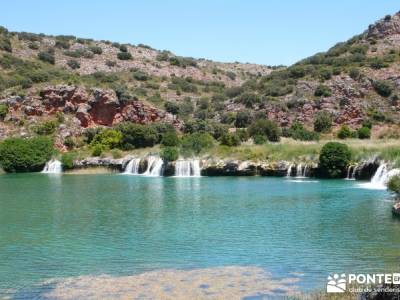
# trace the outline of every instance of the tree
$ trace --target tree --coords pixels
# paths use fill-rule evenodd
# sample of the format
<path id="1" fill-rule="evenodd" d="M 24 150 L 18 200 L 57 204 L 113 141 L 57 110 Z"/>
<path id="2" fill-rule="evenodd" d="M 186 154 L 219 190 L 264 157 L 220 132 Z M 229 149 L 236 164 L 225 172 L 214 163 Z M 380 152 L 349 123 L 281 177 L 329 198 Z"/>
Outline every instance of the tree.
<path id="1" fill-rule="evenodd" d="M 232 147 L 233 146 L 239 146 L 241 143 L 240 136 L 235 133 L 227 133 L 223 135 L 222 135 L 220 139 L 221 146 L 222 145 L 224 145 Z"/>
<path id="2" fill-rule="evenodd" d="M 305 129 L 301 123 L 297 121 L 293 123 L 288 132 L 288 136 L 291 137 L 296 140 L 309 141 L 315 140 L 319 140 L 319 136 L 318 133 Z"/>
<path id="3" fill-rule="evenodd" d="M 30 139 L 14 138 L 7 138 L 0 143 L 0 166 L 7 172 L 20 172 L 41 171 L 48 160 L 50 160 L 54 152 L 53 141 L 47 137 L 35 137 Z"/>
<path id="4" fill-rule="evenodd" d="M 126 150 L 136 148 L 151 147 L 155 145 L 159 140 L 159 135 L 157 131 L 153 126 L 145 125 L 135 124 L 128 122 L 124 122 L 117 125 L 115 129 L 122 133 L 121 147 Z"/>
<path id="5" fill-rule="evenodd" d="M 281 132 L 281 130 L 279 126 L 274 122 L 269 120 L 263 119 L 258 119 L 251 124 L 248 129 L 249 135 L 254 138 L 256 136 L 265 136 L 269 141 L 276 142 L 280 140 Z"/>
<path id="6" fill-rule="evenodd" d="M 317 113 L 314 120 L 314 131 L 318 132 L 322 132 L 324 133 L 329 132 L 332 126 L 332 118 L 330 114 L 326 111 L 321 111 Z"/>
<path id="7" fill-rule="evenodd" d="M 116 130 L 112 129 L 106 129 L 96 135 L 93 139 L 91 143 L 92 148 L 93 147 L 97 145 L 100 145 L 104 147 L 102 148 L 109 149 L 113 149 L 119 147 L 121 143 L 123 137 L 122 133 Z"/>
<path id="8" fill-rule="evenodd" d="M 183 137 L 181 146 L 183 151 L 184 152 L 188 154 L 198 154 L 203 150 L 211 148 L 214 144 L 214 140 L 212 136 L 207 133 L 200 133 L 196 133 L 190 134 Z"/>
<path id="9" fill-rule="evenodd" d="M 333 142 L 329 142 L 324 145 L 319 156 L 318 174 L 322 177 L 331 178 L 338 178 L 343 177 L 346 171 L 346 168 L 350 161 L 351 157 L 351 153 L 347 145 L 341 143 Z"/>
<path id="10" fill-rule="evenodd" d="M 168 131 L 162 135 L 162 138 L 161 143 L 163 146 L 170 147 L 175 147 L 179 145 L 179 138 L 175 130 L 173 131 Z"/>

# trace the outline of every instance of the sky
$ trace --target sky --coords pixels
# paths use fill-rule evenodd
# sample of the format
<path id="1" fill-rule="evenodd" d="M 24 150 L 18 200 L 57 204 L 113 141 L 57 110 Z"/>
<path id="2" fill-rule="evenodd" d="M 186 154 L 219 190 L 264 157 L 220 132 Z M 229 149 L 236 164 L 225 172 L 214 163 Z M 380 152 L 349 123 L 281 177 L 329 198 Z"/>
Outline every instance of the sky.
<path id="1" fill-rule="evenodd" d="M 366 30 L 368 25 L 388 14 L 393 14 L 400 10 L 400 6 L 397 0 L 221 0 L 114 0 L 110 1 L 100 0 L 71 0 L 67 1 L 47 0 L 14 0 L 1 3 L 0 25 L 7 27 L 10 31 L 23 31 L 56 35 L 62 34 L 80 37 L 115 41 L 120 43 L 145 44 L 161 50 L 169 50 L 178 55 L 209 59 L 226 62 L 246 62 L 270 65 L 288 65 L 321 51 L 325 51 L 338 42 L 343 41 Z"/>

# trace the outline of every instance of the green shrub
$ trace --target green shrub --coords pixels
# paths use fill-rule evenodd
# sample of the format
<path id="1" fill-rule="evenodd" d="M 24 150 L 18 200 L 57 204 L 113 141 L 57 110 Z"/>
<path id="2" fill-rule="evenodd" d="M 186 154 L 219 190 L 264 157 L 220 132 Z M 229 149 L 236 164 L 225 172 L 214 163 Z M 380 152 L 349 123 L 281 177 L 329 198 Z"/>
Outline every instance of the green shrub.
<path id="1" fill-rule="evenodd" d="M 253 93 L 246 93 L 248 92 L 241 94 L 236 100 L 236 102 L 244 104 L 246 107 L 251 108 L 256 104 L 260 102 L 260 98 L 257 94 Z"/>
<path id="2" fill-rule="evenodd" d="M 71 136 L 67 136 L 69 137 L 66 137 L 63 143 L 68 149 L 73 149 L 75 147 L 75 143 L 72 137 Z"/>
<path id="3" fill-rule="evenodd" d="M 302 124 L 298 122 L 294 122 L 290 128 L 288 134 L 289 137 L 291 137 L 296 140 L 309 141 L 315 140 L 319 140 L 319 136 L 318 133 L 305 129 Z"/>
<path id="4" fill-rule="evenodd" d="M 334 142 L 330 142 L 324 145 L 319 156 L 319 170 L 318 174 L 322 177 L 333 178 L 338 178 L 343 177 L 346 171 L 346 168 L 350 161 L 351 157 L 351 153 L 347 145 L 340 143 Z"/>
<path id="5" fill-rule="evenodd" d="M 332 126 L 332 118 L 330 114 L 326 111 L 321 111 L 317 113 L 314 119 L 314 131 L 324 133 L 329 132 Z"/>
<path id="6" fill-rule="evenodd" d="M 159 141 L 159 137 L 158 133 L 154 127 L 146 125 L 135 124 L 128 122 L 124 122 L 117 125 L 115 129 L 122 133 L 121 148 L 127 150 L 135 148 L 151 147 L 155 145 Z"/>
<path id="7" fill-rule="evenodd" d="M 0 104 L 0 119 L 3 120 L 6 116 L 8 112 L 8 106 L 5 104 Z"/>
<path id="8" fill-rule="evenodd" d="M 175 147 L 179 145 L 179 138 L 175 130 L 173 131 L 169 131 L 165 132 L 162 136 L 161 145 L 168 147 Z"/>
<path id="9" fill-rule="evenodd" d="M 261 145 L 266 143 L 267 141 L 266 137 L 263 135 L 257 135 L 253 137 L 254 143 L 257 145 Z"/>
<path id="10" fill-rule="evenodd" d="M 346 125 L 342 125 L 340 129 L 337 134 L 337 137 L 340 139 L 344 139 L 351 138 L 353 136 L 352 132 L 348 126 Z"/>
<path id="11" fill-rule="evenodd" d="M 165 147 L 161 150 L 160 155 L 163 160 L 167 162 L 177 160 L 179 156 L 179 151 L 177 147 L 173 147 L 169 146 L 167 147 Z"/>
<path id="12" fill-rule="evenodd" d="M 232 80 L 235 80 L 236 78 L 236 73 L 235 73 L 231 71 L 227 71 L 226 74 L 226 76 Z"/>
<path id="13" fill-rule="evenodd" d="M 238 146 L 241 144 L 241 140 L 238 134 L 234 133 L 226 133 L 220 137 L 220 143 L 223 145 L 230 146 L 230 147 L 234 146 Z"/>
<path id="14" fill-rule="evenodd" d="M 360 74 L 361 74 L 359 70 L 360 69 L 355 68 L 351 68 L 349 72 L 349 76 L 354 80 L 358 80 L 360 78 Z"/>
<path id="15" fill-rule="evenodd" d="M 241 110 L 243 111 L 240 111 L 236 114 L 235 125 L 236 128 L 244 128 L 248 126 L 251 123 L 252 119 L 249 111 L 245 110 Z"/>
<path id="16" fill-rule="evenodd" d="M 122 52 L 128 52 L 128 49 L 126 45 L 120 45 L 119 50 Z"/>
<path id="17" fill-rule="evenodd" d="M 8 52 L 12 52 L 12 47 L 11 42 L 8 36 L 6 35 L 0 35 L 0 50 L 6 51 Z"/>
<path id="18" fill-rule="evenodd" d="M 79 69 L 80 67 L 80 63 L 77 61 L 72 59 L 67 61 L 67 65 L 72 69 Z"/>
<path id="19" fill-rule="evenodd" d="M 133 74 L 133 78 L 139 81 L 146 81 L 150 78 L 149 77 L 145 72 L 138 70 L 137 70 L 132 73 Z"/>
<path id="20" fill-rule="evenodd" d="M 362 122 L 362 127 L 366 127 L 370 129 L 372 129 L 373 124 L 372 124 L 371 120 L 367 119 L 364 119 Z"/>
<path id="21" fill-rule="evenodd" d="M 369 139 L 371 135 L 371 130 L 367 127 L 362 127 L 357 130 L 358 138 L 361 139 Z"/>
<path id="22" fill-rule="evenodd" d="M 35 137 L 30 139 L 12 138 L 7 138 L 0 143 L 0 166 L 7 172 L 18 172 L 41 171 L 47 161 L 51 159 L 54 151 L 53 142 L 49 137 Z"/>
<path id="23" fill-rule="evenodd" d="M 388 189 L 399 194 L 400 192 L 400 176 L 398 175 L 391 177 L 388 183 Z"/>
<path id="24" fill-rule="evenodd" d="M 92 147 L 92 156 L 96 157 L 101 156 L 104 150 L 105 150 L 103 145 L 99 144 L 97 144 Z"/>
<path id="25" fill-rule="evenodd" d="M 377 80 L 373 82 L 373 86 L 376 92 L 383 97 L 389 97 L 391 94 L 393 90 L 393 87 L 390 82 L 382 80 Z"/>
<path id="26" fill-rule="evenodd" d="M 54 54 L 47 52 L 39 52 L 38 55 L 38 59 L 42 61 L 47 63 L 52 64 L 54 65 L 55 63 L 55 59 Z"/>
<path id="27" fill-rule="evenodd" d="M 113 129 L 106 129 L 97 134 L 96 134 L 91 143 L 92 147 L 98 144 L 102 145 L 105 149 L 113 149 L 119 147 L 121 143 L 123 136 L 121 132 Z"/>
<path id="28" fill-rule="evenodd" d="M 328 97 L 332 95 L 331 89 L 327 86 L 323 85 L 318 85 L 314 93 L 314 95 L 320 97 L 318 96 Z"/>
<path id="29" fill-rule="evenodd" d="M 116 66 L 116 62 L 115 61 L 107 60 L 106 60 L 105 64 L 107 65 L 105 66 L 112 67 Z"/>
<path id="30" fill-rule="evenodd" d="M 90 46 L 89 49 L 93 54 L 101 55 L 103 52 L 102 48 L 98 46 Z"/>
<path id="31" fill-rule="evenodd" d="M 49 135 L 53 134 L 56 130 L 58 125 L 58 122 L 54 120 L 48 120 L 50 121 L 46 121 L 33 127 L 34 132 L 39 135 Z"/>
<path id="32" fill-rule="evenodd" d="M 111 152 L 111 154 L 114 159 L 118 159 L 122 157 L 122 153 L 121 150 L 117 149 L 112 149 Z"/>
<path id="33" fill-rule="evenodd" d="M 175 102 L 168 101 L 164 103 L 165 110 L 170 113 L 174 115 L 176 115 L 178 114 L 180 110 L 180 106 Z"/>
<path id="34" fill-rule="evenodd" d="M 132 59 L 132 55 L 128 52 L 120 52 L 117 54 L 117 58 L 121 60 L 130 60 Z"/>
<path id="35" fill-rule="evenodd" d="M 196 133 L 190 134 L 183 137 L 181 145 L 182 149 L 183 152 L 189 154 L 199 154 L 201 151 L 206 150 L 210 148 L 214 145 L 214 140 L 212 136 L 207 133 L 200 133 Z"/>
<path id="36" fill-rule="evenodd" d="M 74 161 L 76 157 L 76 154 L 71 152 L 67 152 L 69 153 L 64 153 L 61 157 L 61 161 L 63 169 L 67 170 L 68 169 L 72 169 L 74 166 Z"/>
<path id="37" fill-rule="evenodd" d="M 248 132 L 251 137 L 260 136 L 264 136 L 270 141 L 274 142 L 278 142 L 280 139 L 281 134 L 281 130 L 279 126 L 274 122 L 269 120 L 263 119 L 258 119 L 251 124 L 248 129 Z"/>

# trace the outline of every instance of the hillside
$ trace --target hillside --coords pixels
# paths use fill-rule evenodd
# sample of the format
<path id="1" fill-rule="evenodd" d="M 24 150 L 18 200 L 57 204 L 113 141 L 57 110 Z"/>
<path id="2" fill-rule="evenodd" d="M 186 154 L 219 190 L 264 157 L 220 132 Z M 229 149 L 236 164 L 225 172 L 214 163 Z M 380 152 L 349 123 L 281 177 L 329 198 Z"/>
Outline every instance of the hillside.
<path id="1" fill-rule="evenodd" d="M 386 17 L 371 26 L 364 32 L 343 43 L 339 43 L 324 53 L 319 53 L 286 68 L 237 63 L 221 63 L 208 60 L 176 56 L 168 51 L 159 51 L 145 45 L 131 45 L 77 38 L 73 36 L 51 36 L 21 32 L 10 32 L 4 28 L 0 29 L 0 126 L 0 138 L 11 136 L 30 136 L 40 134 L 54 134 L 58 149 L 66 150 L 65 139 L 73 139 L 77 148 L 82 142 L 82 138 L 88 127 L 113 126 L 125 121 L 143 124 L 158 123 L 171 123 L 179 132 L 188 133 L 206 130 L 218 139 L 234 127 L 242 128 L 247 127 L 255 120 L 268 119 L 276 122 L 285 136 L 291 136 L 290 127 L 294 124 L 302 123 L 308 139 L 315 139 L 312 130 L 316 116 L 322 111 L 331 118 L 333 130 L 319 130 L 324 135 L 333 136 L 344 123 L 351 131 L 360 128 L 365 121 L 373 125 L 372 137 L 399 137 L 400 105 L 399 99 L 400 79 L 400 13 Z"/>

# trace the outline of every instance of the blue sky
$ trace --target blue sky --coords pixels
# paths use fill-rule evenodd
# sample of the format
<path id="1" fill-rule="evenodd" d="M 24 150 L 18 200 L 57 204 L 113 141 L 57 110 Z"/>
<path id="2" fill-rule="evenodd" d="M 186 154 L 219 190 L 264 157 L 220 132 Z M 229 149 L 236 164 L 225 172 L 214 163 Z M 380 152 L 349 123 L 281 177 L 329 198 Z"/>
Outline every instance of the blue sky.
<path id="1" fill-rule="evenodd" d="M 0 24 L 14 31 L 24 31 L 51 34 L 72 34 L 77 36 L 123 42 L 148 44 L 157 49 L 167 49 L 179 55 L 223 61 L 251 62 L 272 65 L 284 64 L 288 65 L 317 52 L 326 50 L 337 42 L 345 40 L 365 30 L 369 24 L 388 14 L 392 14 L 400 10 L 400 6 L 397 0 L 333 0 L 329 1 L 319 0 L 217 0 L 145 0 L 139 1 L 117 0 L 110 1 L 100 0 L 93 1 L 75 0 L 64 1 L 48 0 L 25 1 L 15 0 L 1 3 L 1 13 Z"/>

